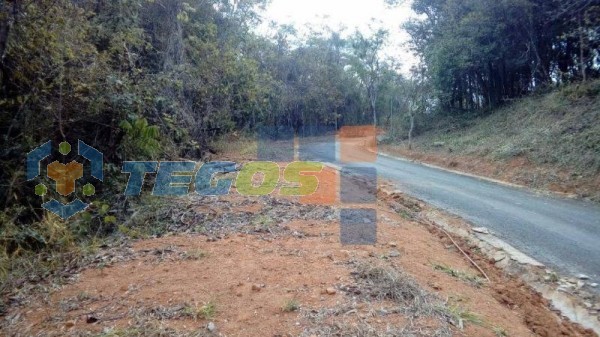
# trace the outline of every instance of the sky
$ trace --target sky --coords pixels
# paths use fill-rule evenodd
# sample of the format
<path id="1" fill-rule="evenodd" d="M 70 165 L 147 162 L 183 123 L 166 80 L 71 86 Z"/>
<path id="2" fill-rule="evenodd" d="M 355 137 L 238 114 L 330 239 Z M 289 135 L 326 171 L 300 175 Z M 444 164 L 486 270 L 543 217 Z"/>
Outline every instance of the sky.
<path id="1" fill-rule="evenodd" d="M 391 57 L 401 64 L 401 71 L 407 74 L 410 68 L 418 62 L 418 58 L 411 53 L 406 43 L 410 37 L 399 27 L 410 18 L 417 16 L 410 8 L 410 0 L 406 1 L 400 6 L 390 9 L 383 0 L 272 0 L 262 15 L 264 21 L 258 32 L 265 34 L 269 33 L 269 22 L 273 21 L 280 24 L 293 24 L 301 34 L 305 34 L 310 30 L 306 27 L 317 28 L 327 26 L 335 29 L 345 27 L 345 34 L 348 35 L 357 28 L 364 33 L 368 33 L 370 24 L 374 27 L 381 27 L 387 29 L 390 33 L 389 42 L 383 53 L 385 57 Z"/>

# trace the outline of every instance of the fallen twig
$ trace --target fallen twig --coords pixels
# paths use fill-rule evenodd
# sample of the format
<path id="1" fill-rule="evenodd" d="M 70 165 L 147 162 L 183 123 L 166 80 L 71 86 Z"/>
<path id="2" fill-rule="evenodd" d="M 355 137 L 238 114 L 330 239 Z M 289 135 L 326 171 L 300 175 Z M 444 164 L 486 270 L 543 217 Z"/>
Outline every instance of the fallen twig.
<path id="1" fill-rule="evenodd" d="M 458 245 L 448 232 L 444 229 L 436 225 L 434 224 L 436 223 L 432 223 L 429 225 L 433 225 L 440 229 L 451 241 L 458 250 L 469 260 L 472 265 L 478 269 L 481 274 L 485 277 L 489 284 L 491 281 L 489 277 L 488 276 L 478 264 L 466 254 L 462 248 Z"/>
<path id="2" fill-rule="evenodd" d="M 433 222 L 419 215 L 418 219 L 423 222 L 431 226 L 433 226 L 439 229 L 450 239 L 453 244 L 470 262 L 480 273 L 484 276 L 488 283 L 491 283 L 491 281 L 487 274 L 483 270 L 476 262 L 467 255 L 464 251 L 455 241 L 447 231 Z M 396 212 L 389 211 L 379 207 L 378 210 L 391 214 L 398 215 Z"/>

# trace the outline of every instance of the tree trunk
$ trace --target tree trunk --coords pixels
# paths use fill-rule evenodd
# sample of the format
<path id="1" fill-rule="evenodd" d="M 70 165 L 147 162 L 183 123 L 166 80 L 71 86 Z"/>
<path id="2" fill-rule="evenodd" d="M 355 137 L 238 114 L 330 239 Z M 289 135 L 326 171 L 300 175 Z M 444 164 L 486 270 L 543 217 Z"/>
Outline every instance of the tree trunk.
<path id="1" fill-rule="evenodd" d="M 7 1 L 1 1 L 0 6 L 0 16 L 2 17 L 0 20 L 0 83 L 2 90 L 6 89 L 7 74 L 7 70 L 4 64 L 4 60 L 8 42 L 11 29 L 16 19 L 17 15 L 19 11 L 19 5 L 18 1 L 14 1 L 11 9 Z"/>
<path id="2" fill-rule="evenodd" d="M 412 139 L 415 123 L 415 117 L 413 112 L 410 112 L 409 117 L 410 115 L 410 128 L 408 136 L 409 140 L 408 147 L 409 150 L 412 150 Z"/>
<path id="3" fill-rule="evenodd" d="M 377 127 L 376 105 L 377 95 L 374 83 L 370 83 L 367 91 L 367 95 L 368 95 L 371 112 L 373 116 L 373 123 L 374 127 Z"/>
<path id="4" fill-rule="evenodd" d="M 374 127 L 377 127 L 377 118 L 375 105 L 372 103 L 371 102 L 371 106 L 373 117 L 373 123 Z"/>
<path id="5" fill-rule="evenodd" d="M 6 14 L 4 8 L 0 8 L 0 12 L 3 16 L 6 15 L 6 17 L 0 21 L 0 62 L 4 59 L 6 47 L 7 45 L 10 28 L 9 18 Z"/>
<path id="6" fill-rule="evenodd" d="M 582 22 L 582 18 L 583 14 L 580 14 L 579 19 L 579 36 L 580 44 L 580 65 L 582 77 L 582 82 L 586 82 L 587 78 L 586 73 L 585 56 L 585 52 L 584 43 L 585 45 L 584 28 Z"/>
<path id="7" fill-rule="evenodd" d="M 0 21 L 0 61 L 3 61 L 5 54 L 10 31 L 20 11 L 20 1 L 15 0 L 12 4 L 11 8 L 8 1 L 1 1 L 0 6 L 0 14 L 2 18 Z"/>

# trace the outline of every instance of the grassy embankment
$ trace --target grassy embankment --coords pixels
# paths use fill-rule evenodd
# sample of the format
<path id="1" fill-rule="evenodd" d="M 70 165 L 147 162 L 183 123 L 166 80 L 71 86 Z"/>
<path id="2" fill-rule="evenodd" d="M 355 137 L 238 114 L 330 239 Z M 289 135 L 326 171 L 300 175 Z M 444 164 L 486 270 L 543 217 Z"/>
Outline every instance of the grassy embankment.
<path id="1" fill-rule="evenodd" d="M 520 99 L 485 116 L 469 120 L 445 118 L 437 122 L 435 127 L 414 138 L 413 150 L 409 151 L 405 141 L 383 145 L 383 151 L 404 156 L 421 161 L 531 187 L 537 189 L 572 194 L 600 202 L 600 80 L 584 84 L 571 85 L 549 93 Z"/>

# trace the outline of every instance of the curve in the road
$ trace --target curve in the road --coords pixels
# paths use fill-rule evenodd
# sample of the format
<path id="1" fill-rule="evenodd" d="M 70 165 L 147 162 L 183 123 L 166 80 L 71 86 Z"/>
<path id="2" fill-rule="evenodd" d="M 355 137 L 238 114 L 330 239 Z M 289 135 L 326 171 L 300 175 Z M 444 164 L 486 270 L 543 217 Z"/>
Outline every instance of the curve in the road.
<path id="1" fill-rule="evenodd" d="M 596 281 L 600 280 L 600 206 L 589 202 L 539 194 L 526 189 L 508 186 L 423 165 L 406 160 L 393 158 L 386 156 L 379 156 L 376 162 L 368 165 L 377 168 L 378 175 L 396 184 L 399 189 L 434 206 L 455 214 L 479 226 L 486 226 L 507 242 L 540 262 L 572 275 L 577 274 L 587 274 Z M 305 151 L 323 160 L 328 144 L 313 144 Z M 329 158 L 329 162 L 341 165 L 335 158 Z"/>

